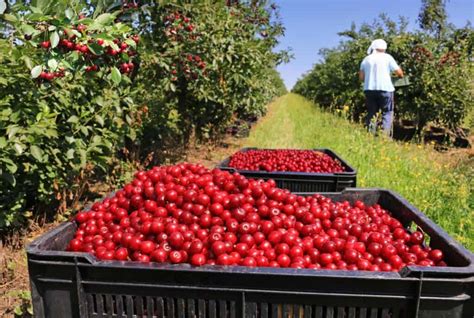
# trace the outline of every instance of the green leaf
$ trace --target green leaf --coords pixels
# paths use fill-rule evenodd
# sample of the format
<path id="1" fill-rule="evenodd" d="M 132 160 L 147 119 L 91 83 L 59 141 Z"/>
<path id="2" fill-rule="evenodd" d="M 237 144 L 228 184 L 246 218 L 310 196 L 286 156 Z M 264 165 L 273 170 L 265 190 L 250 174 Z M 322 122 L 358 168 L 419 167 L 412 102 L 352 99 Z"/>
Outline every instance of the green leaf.
<path id="1" fill-rule="evenodd" d="M 85 17 L 87 18 L 81 19 L 81 21 L 80 22 L 85 25 L 91 25 L 89 24 L 93 23 L 94 20 L 91 18 Z M 96 8 L 97 10 L 97 7 Z"/>
<path id="2" fill-rule="evenodd" d="M 106 11 L 109 12 L 117 10 L 119 10 L 121 6 L 121 3 L 117 1 L 113 3 L 108 7 L 107 7 Z"/>
<path id="3" fill-rule="evenodd" d="M 102 107 L 104 106 L 104 100 L 102 96 L 98 96 L 94 98 L 93 101 L 93 102 Z"/>
<path id="4" fill-rule="evenodd" d="M 3 19 L 8 22 L 14 23 L 18 21 L 18 20 L 14 15 L 10 14 L 3 14 Z"/>
<path id="5" fill-rule="evenodd" d="M 65 60 L 63 60 L 61 61 L 62 65 L 71 70 L 73 69 L 72 65 L 68 62 Z"/>
<path id="6" fill-rule="evenodd" d="M 76 37 L 80 38 L 82 37 L 82 33 L 74 29 L 70 31 L 72 32 L 71 33 L 75 35 Z"/>
<path id="7" fill-rule="evenodd" d="M 108 41 L 113 41 L 114 39 L 115 38 L 110 35 L 106 33 L 99 33 L 101 34 L 92 35 L 93 38 L 102 39 Z"/>
<path id="8" fill-rule="evenodd" d="M 28 17 L 30 21 L 43 21 L 45 17 L 43 13 L 32 13 L 34 14 L 30 14 Z"/>
<path id="9" fill-rule="evenodd" d="M 52 59 L 48 60 L 48 64 L 47 62 L 49 68 L 54 71 L 56 70 L 58 66 L 58 62 L 54 59 Z"/>
<path id="10" fill-rule="evenodd" d="M 74 11 L 70 8 L 69 8 L 65 10 L 65 16 L 70 20 L 72 19 L 74 15 Z"/>
<path id="11" fill-rule="evenodd" d="M 11 159 L 7 158 L 0 158 L 0 161 L 4 162 L 6 164 L 7 168 L 10 172 L 11 173 L 15 173 L 17 170 L 17 166 Z"/>
<path id="12" fill-rule="evenodd" d="M 23 56 L 22 58 L 25 63 L 25 64 L 28 68 L 29 69 L 31 70 L 33 66 L 32 65 L 31 59 L 27 56 Z"/>
<path id="13" fill-rule="evenodd" d="M 87 161 L 87 152 L 83 149 L 79 149 L 80 158 L 81 166 L 85 166 L 85 165 Z"/>
<path id="14" fill-rule="evenodd" d="M 119 51 L 120 49 L 117 44 L 112 41 L 104 41 L 104 44 L 109 46 L 114 50 Z"/>
<path id="15" fill-rule="evenodd" d="M 81 126 L 80 129 L 82 133 L 86 136 L 90 135 L 89 134 L 89 131 L 87 127 L 85 126 Z"/>
<path id="16" fill-rule="evenodd" d="M 66 158 L 69 159 L 73 159 L 74 157 L 75 150 L 73 149 L 69 149 L 66 153 Z"/>
<path id="17" fill-rule="evenodd" d="M 38 78 L 42 71 L 43 71 L 43 67 L 42 65 L 38 65 L 34 67 L 31 71 L 31 77 L 34 78 Z"/>
<path id="18" fill-rule="evenodd" d="M 115 20 L 117 15 L 115 14 L 108 13 L 104 13 L 100 15 L 95 19 L 96 24 L 97 23 L 99 23 L 103 25 L 106 25 L 111 23 Z"/>
<path id="19" fill-rule="evenodd" d="M 120 72 L 116 67 L 112 67 L 111 73 L 111 77 L 112 81 L 116 84 L 119 84 L 121 81 L 121 77 L 122 77 Z"/>
<path id="20" fill-rule="evenodd" d="M 109 13 L 103 13 L 96 18 L 92 24 L 90 24 L 88 29 L 91 30 L 97 30 L 102 28 L 110 24 L 115 20 L 116 16 L 116 15 Z"/>
<path id="21" fill-rule="evenodd" d="M 171 91 L 175 92 L 176 90 L 176 86 L 172 83 L 170 83 L 170 87 Z"/>
<path id="22" fill-rule="evenodd" d="M 50 37 L 51 47 L 52 48 L 56 48 L 59 43 L 60 37 L 59 39 L 59 35 L 56 30 L 55 32 L 51 33 Z"/>
<path id="23" fill-rule="evenodd" d="M 15 125 L 11 125 L 7 127 L 7 133 L 8 139 L 12 139 L 16 134 L 16 133 L 20 131 L 21 128 L 19 126 Z"/>
<path id="24" fill-rule="evenodd" d="M 71 144 L 75 142 L 75 138 L 72 136 L 66 136 L 65 138 L 68 143 Z"/>
<path id="25" fill-rule="evenodd" d="M 21 144 L 17 143 L 15 143 L 14 146 L 14 148 L 18 155 L 21 155 L 23 152 L 23 146 Z"/>
<path id="26" fill-rule="evenodd" d="M 129 137 L 132 141 L 136 140 L 136 132 L 135 130 L 131 130 L 129 133 L 128 137 L 129 135 Z"/>
<path id="27" fill-rule="evenodd" d="M 69 123 L 77 123 L 79 122 L 79 118 L 76 116 L 74 115 L 70 117 L 67 121 Z"/>
<path id="28" fill-rule="evenodd" d="M 51 138 L 57 138 L 58 136 L 58 134 L 56 130 L 54 129 L 47 129 L 44 131 L 44 135 Z"/>
<path id="29" fill-rule="evenodd" d="M 73 63 L 78 61 L 79 57 L 79 53 L 77 51 L 73 51 L 75 52 L 72 52 L 70 56 L 71 62 L 73 62 Z"/>
<path id="30" fill-rule="evenodd" d="M 130 116 L 127 114 L 125 117 L 126 121 L 128 124 L 129 125 L 133 124 L 132 123 L 132 120 Z"/>
<path id="31" fill-rule="evenodd" d="M 38 8 L 35 6 L 31 6 L 29 7 L 32 12 L 36 14 L 43 14 L 43 11 L 39 8 Z"/>
<path id="32" fill-rule="evenodd" d="M 39 147 L 35 145 L 31 145 L 30 148 L 31 155 L 38 161 L 41 162 L 43 161 L 43 152 Z"/>
<path id="33" fill-rule="evenodd" d="M 4 137 L 0 137 L 0 149 L 5 147 L 7 144 L 6 138 Z"/>
<path id="34" fill-rule="evenodd" d="M 24 31 L 22 32 L 28 35 L 31 35 L 36 32 L 35 28 L 30 25 L 26 24 L 22 24 L 21 26 L 21 30 Z"/>
<path id="35" fill-rule="evenodd" d="M 87 45 L 90 51 L 95 55 L 102 55 L 104 52 L 104 48 L 100 45 L 96 43 L 92 43 Z"/>
<path id="36" fill-rule="evenodd" d="M 136 48 L 136 43 L 135 41 L 131 39 L 127 39 L 126 41 L 125 39 L 125 43 L 131 47 L 134 48 Z"/>
<path id="37" fill-rule="evenodd" d="M 95 118 L 96 122 L 99 123 L 100 126 L 104 126 L 104 120 L 100 115 L 96 115 Z"/>
<path id="38" fill-rule="evenodd" d="M 1 177 L 8 182 L 14 187 L 16 184 L 16 180 L 13 174 L 7 173 L 3 173 L 2 172 Z"/>
<path id="39" fill-rule="evenodd" d="M 102 143 L 101 142 L 101 139 L 103 139 L 99 136 L 97 135 L 93 137 L 93 143 L 98 144 Z"/>

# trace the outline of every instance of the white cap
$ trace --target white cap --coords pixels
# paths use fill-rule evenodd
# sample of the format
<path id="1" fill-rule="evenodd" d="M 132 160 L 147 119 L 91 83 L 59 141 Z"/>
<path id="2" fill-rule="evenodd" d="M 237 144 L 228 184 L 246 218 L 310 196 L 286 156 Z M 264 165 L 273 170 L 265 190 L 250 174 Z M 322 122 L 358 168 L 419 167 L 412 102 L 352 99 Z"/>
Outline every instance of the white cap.
<path id="1" fill-rule="evenodd" d="M 372 42 L 367 51 L 367 54 L 372 54 L 375 50 L 379 49 L 380 50 L 386 50 L 387 48 L 387 43 L 382 39 L 377 39 L 373 41 Z"/>

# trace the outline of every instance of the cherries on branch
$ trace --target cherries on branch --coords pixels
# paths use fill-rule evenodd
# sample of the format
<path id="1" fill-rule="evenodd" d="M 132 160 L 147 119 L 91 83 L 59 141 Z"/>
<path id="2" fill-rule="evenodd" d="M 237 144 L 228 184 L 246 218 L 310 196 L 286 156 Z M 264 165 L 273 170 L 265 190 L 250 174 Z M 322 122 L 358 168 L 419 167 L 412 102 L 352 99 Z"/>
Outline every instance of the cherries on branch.
<path id="1" fill-rule="evenodd" d="M 79 36 L 65 28 L 64 31 L 58 31 L 60 37 L 58 45 L 53 47 L 49 40 L 41 41 L 38 47 L 47 52 L 45 53 L 52 56 L 47 59 L 53 58 L 61 65 L 67 65 L 67 63 L 61 63 L 61 58 L 66 62 L 71 52 L 77 52 L 79 55 L 79 63 L 83 64 L 83 70 L 87 73 L 92 73 L 115 66 L 123 73 L 130 73 L 135 67 L 134 58 L 137 53 L 131 40 L 136 44 L 140 41 L 140 37 L 135 34 L 114 39 L 113 44 L 101 38 L 96 38 L 96 31 L 92 31 L 88 30 L 87 25 L 79 22 L 87 16 L 81 14 L 78 25 L 70 27 L 83 35 Z M 51 81 L 56 78 L 66 76 L 63 67 L 58 70 L 48 71 L 45 70 L 37 76 L 40 80 Z M 49 38 L 49 33 L 45 33 L 39 37 Z M 97 49 L 97 45 L 104 48 L 102 49 Z M 32 39 L 30 35 L 29 40 Z"/>

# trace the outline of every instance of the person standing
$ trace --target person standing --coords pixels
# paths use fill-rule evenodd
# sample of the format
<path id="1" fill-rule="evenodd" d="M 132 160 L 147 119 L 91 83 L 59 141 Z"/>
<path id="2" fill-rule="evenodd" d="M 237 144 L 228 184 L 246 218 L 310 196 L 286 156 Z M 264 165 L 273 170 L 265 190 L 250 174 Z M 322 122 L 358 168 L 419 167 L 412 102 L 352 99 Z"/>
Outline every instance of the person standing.
<path id="1" fill-rule="evenodd" d="M 364 91 L 368 113 L 366 120 L 366 126 L 371 133 L 376 133 L 377 123 L 373 121 L 375 116 L 380 110 L 382 113 L 382 127 L 385 134 L 390 135 L 392 130 L 393 115 L 394 107 L 394 93 L 395 89 L 391 79 L 392 72 L 400 78 L 404 76 L 403 72 L 394 59 L 390 54 L 385 53 L 388 44 L 382 39 L 376 39 L 371 44 L 367 52 L 368 56 L 363 59 L 360 66 L 359 79 L 364 82 Z"/>

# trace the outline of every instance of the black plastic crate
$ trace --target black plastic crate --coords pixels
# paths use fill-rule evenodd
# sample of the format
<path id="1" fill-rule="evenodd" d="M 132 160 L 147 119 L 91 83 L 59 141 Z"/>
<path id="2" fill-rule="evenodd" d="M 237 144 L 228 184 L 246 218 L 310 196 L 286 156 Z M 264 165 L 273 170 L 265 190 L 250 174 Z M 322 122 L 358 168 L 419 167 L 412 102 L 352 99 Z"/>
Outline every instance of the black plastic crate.
<path id="1" fill-rule="evenodd" d="M 313 149 L 311 150 L 322 152 L 339 161 L 343 167 L 345 171 L 338 173 L 316 173 L 294 172 L 289 172 L 277 171 L 273 172 L 246 170 L 242 170 L 229 167 L 230 156 L 218 164 L 216 168 L 223 170 L 237 172 L 247 177 L 257 179 L 265 179 L 263 180 L 273 179 L 279 188 L 288 189 L 293 192 L 338 192 L 351 187 L 356 187 L 357 171 L 339 156 L 329 149 Z M 271 150 L 262 148 L 243 148 L 238 152 L 246 152 L 250 150 Z"/>
<path id="2" fill-rule="evenodd" d="M 285 317 L 311 318 L 318 317 L 408 317 L 472 317 L 474 313 L 474 255 L 465 249 L 423 214 L 398 195 L 388 190 L 372 189 L 348 189 L 340 193 L 324 194 L 336 201 L 351 201 L 360 200 L 367 204 L 379 204 L 390 211 L 406 226 L 414 222 L 430 236 L 432 246 L 443 250 L 449 267 L 427 267 L 411 266 L 398 272 L 381 272 L 284 269 L 212 266 L 194 267 L 187 265 L 143 264 L 134 262 L 100 261 L 90 254 L 65 252 L 65 247 L 74 234 L 76 225 L 70 221 L 36 239 L 27 248 L 29 270 L 35 317 L 151 317 L 170 318 L 187 317 L 219 318 L 244 317 L 248 318 Z"/>

